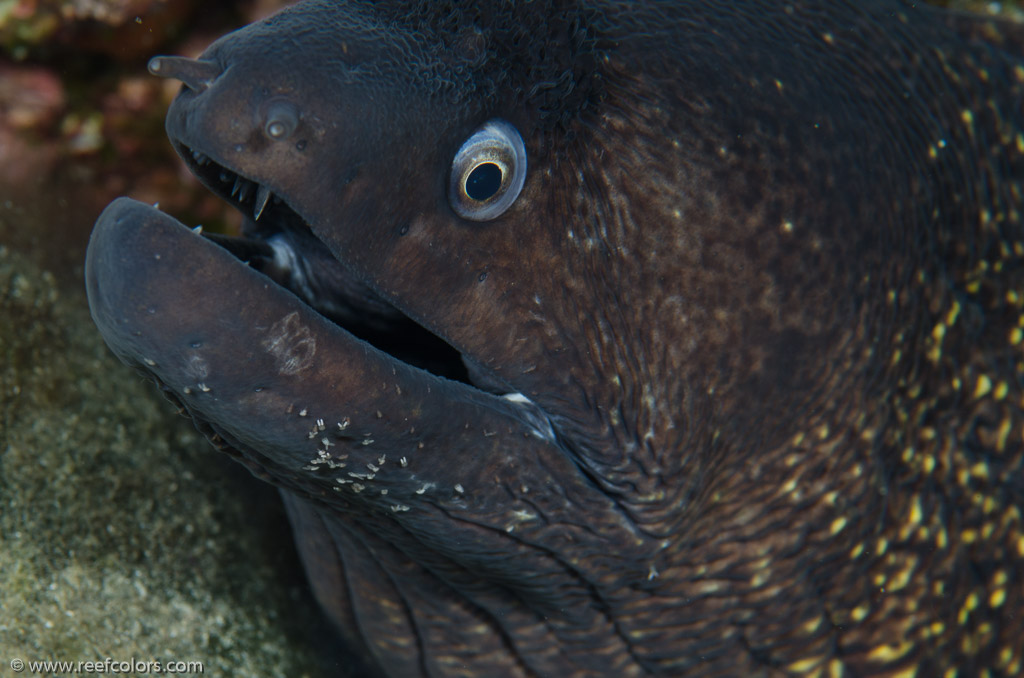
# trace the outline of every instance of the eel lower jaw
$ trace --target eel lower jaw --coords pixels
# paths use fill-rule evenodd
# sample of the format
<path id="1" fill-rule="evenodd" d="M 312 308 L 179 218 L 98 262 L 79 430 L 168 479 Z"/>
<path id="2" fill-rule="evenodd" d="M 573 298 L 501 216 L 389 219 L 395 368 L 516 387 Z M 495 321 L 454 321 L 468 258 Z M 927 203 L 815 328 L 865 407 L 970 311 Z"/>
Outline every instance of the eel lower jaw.
<path id="1" fill-rule="evenodd" d="M 121 197 L 106 208 L 94 227 L 86 257 L 86 280 L 91 314 L 109 346 L 123 361 L 147 373 L 198 421 L 214 423 L 212 430 L 238 450 L 268 450 L 260 459 L 278 458 L 297 468 L 296 454 L 303 454 L 309 425 L 329 403 L 335 412 L 322 412 L 327 422 L 352 418 L 354 431 L 372 431 L 378 449 L 397 447 L 429 428 L 440 438 L 458 433 L 436 425 L 448 416 L 465 417 L 467 421 L 489 420 L 496 429 L 504 427 L 553 443 L 556 437 L 546 414 L 520 394 L 499 395 L 436 375 L 371 346 L 229 252 L 151 205 Z"/>

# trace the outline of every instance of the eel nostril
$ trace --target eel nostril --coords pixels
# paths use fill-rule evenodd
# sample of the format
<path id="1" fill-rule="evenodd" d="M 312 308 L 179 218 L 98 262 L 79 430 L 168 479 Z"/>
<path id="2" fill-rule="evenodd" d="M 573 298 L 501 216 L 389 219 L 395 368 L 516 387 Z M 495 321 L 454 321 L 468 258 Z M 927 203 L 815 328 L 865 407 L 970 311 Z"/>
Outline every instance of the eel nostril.
<path id="1" fill-rule="evenodd" d="M 214 62 L 177 56 L 158 56 L 151 59 L 148 64 L 148 69 L 151 73 L 160 77 L 178 79 L 190 89 L 198 93 L 204 92 L 222 72 L 220 66 Z"/>

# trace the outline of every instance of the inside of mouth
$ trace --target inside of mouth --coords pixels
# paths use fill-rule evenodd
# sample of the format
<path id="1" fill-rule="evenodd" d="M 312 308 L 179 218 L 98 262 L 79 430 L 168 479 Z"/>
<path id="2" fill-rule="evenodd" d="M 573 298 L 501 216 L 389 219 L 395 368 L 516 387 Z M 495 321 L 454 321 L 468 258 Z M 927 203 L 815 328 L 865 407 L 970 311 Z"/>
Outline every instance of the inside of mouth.
<path id="1" fill-rule="evenodd" d="M 236 257 L 291 291 L 322 315 L 353 335 L 399 360 L 444 378 L 472 384 L 467 368 L 459 352 L 444 341 L 406 316 L 359 280 L 319 241 L 298 214 L 268 189 L 218 164 L 200 152 L 179 144 L 179 153 L 202 183 L 239 210 L 246 218 L 242 237 L 203 233 L 207 238 L 230 252 Z"/>

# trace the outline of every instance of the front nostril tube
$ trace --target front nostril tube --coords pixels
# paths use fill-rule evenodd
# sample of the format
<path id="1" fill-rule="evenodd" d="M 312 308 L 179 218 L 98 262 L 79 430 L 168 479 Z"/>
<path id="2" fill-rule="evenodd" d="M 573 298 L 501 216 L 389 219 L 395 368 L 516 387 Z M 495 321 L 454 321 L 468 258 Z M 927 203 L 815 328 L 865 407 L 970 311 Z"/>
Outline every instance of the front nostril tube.
<path id="1" fill-rule="evenodd" d="M 221 73 L 219 65 L 214 62 L 177 56 L 158 56 L 151 59 L 148 64 L 148 68 L 151 73 L 160 77 L 177 79 L 184 83 L 191 90 L 200 93 L 207 89 L 210 85 Z"/>

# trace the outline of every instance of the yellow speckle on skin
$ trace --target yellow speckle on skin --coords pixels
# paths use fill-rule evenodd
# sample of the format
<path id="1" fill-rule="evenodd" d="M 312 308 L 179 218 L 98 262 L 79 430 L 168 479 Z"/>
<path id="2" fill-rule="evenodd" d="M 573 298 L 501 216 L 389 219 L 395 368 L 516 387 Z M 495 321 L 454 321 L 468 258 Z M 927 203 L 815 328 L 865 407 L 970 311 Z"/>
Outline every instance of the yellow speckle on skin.
<path id="1" fill-rule="evenodd" d="M 1011 345 L 1015 346 L 1020 345 L 1023 340 L 1024 342 L 1024 330 L 1018 327 L 1014 327 L 1010 332 L 1009 339 Z"/>
<path id="2" fill-rule="evenodd" d="M 897 673 L 889 674 L 894 678 L 915 678 L 917 671 L 917 666 L 911 667 L 895 672 Z"/>
<path id="3" fill-rule="evenodd" d="M 973 113 L 970 109 L 965 109 L 961 114 L 961 119 L 964 124 L 968 126 L 973 126 Z"/>
<path id="4" fill-rule="evenodd" d="M 885 554 L 887 550 L 888 546 L 888 541 L 884 537 L 880 537 L 877 542 L 875 550 L 876 551 L 876 555 L 880 556 Z"/>
<path id="5" fill-rule="evenodd" d="M 974 393 L 974 398 L 982 398 L 990 392 L 992 388 L 992 383 L 990 379 L 987 375 L 983 374 L 978 376 Z"/>
<path id="6" fill-rule="evenodd" d="M 782 224 L 782 231 L 785 233 L 792 233 L 794 229 L 794 225 L 792 221 L 788 220 L 784 220 Z"/>
<path id="7" fill-rule="evenodd" d="M 930 626 L 930 630 L 933 636 L 939 636 L 945 631 L 945 626 L 943 622 L 939 621 L 934 621 Z"/>
<path id="8" fill-rule="evenodd" d="M 995 590 L 990 594 L 988 602 L 991 608 L 998 608 L 1002 606 L 1006 599 L 1006 590 L 1001 588 Z"/>
<path id="9" fill-rule="evenodd" d="M 957 678 L 958 672 L 957 668 L 948 668 L 943 675 L 943 678 Z"/>
<path id="10" fill-rule="evenodd" d="M 953 326 L 957 319 L 961 309 L 960 302 L 954 301 L 947 315 L 945 323 L 946 326 Z"/>
<path id="11" fill-rule="evenodd" d="M 935 457 L 929 454 L 922 457 L 922 469 L 924 473 L 928 474 L 932 473 L 936 465 Z"/>
<path id="12" fill-rule="evenodd" d="M 829 663 L 828 669 L 829 673 L 829 678 L 843 678 L 844 674 L 844 666 L 841 660 L 837 659 L 832 659 Z"/>
<path id="13" fill-rule="evenodd" d="M 902 657 L 913 647 L 913 642 L 905 641 L 895 645 L 884 644 L 876 647 L 868 653 L 868 659 L 872 661 L 888 662 L 896 660 Z"/>
<path id="14" fill-rule="evenodd" d="M 978 608 L 979 604 L 979 595 L 975 592 L 971 592 L 966 598 L 962 609 L 969 613 L 973 611 Z"/>
<path id="15" fill-rule="evenodd" d="M 818 617 L 803 624 L 803 628 L 804 632 L 808 635 L 812 635 L 818 631 L 821 628 L 823 620 L 822 617 Z"/>
<path id="16" fill-rule="evenodd" d="M 996 384 L 993 393 L 993 397 L 997 400 L 1003 400 L 1007 395 L 1009 391 L 1009 386 L 1005 381 L 1001 381 Z"/>
<path id="17" fill-rule="evenodd" d="M 906 567 L 898 572 L 895 576 L 891 578 L 887 587 L 888 591 L 895 591 L 902 590 L 910 580 L 913 573 L 913 563 L 908 563 Z"/>
<path id="18" fill-rule="evenodd" d="M 864 620 L 868 615 L 869 611 L 868 607 L 862 605 L 855 608 L 851 611 L 851 618 L 856 622 L 860 622 Z"/>
<path id="19" fill-rule="evenodd" d="M 996 450 L 1001 453 L 1005 451 L 1007 439 L 1012 430 L 1012 421 L 1008 419 L 1001 420 L 996 442 Z"/>
<path id="20" fill-rule="evenodd" d="M 858 544 L 852 548 L 849 554 L 850 559 L 853 560 L 859 558 L 863 553 L 865 548 L 863 542 Z"/>
<path id="21" fill-rule="evenodd" d="M 923 516 L 923 512 L 920 503 L 920 497 L 915 496 L 913 501 L 908 519 L 910 523 L 916 525 L 920 523 Z"/>
<path id="22" fill-rule="evenodd" d="M 958 484 L 965 487 L 970 484 L 970 474 L 968 469 L 961 468 L 957 470 L 956 475 L 956 479 Z"/>
<path id="23" fill-rule="evenodd" d="M 830 45 L 834 45 L 835 40 L 834 35 L 830 32 L 826 32 L 822 34 L 822 39 L 826 44 Z"/>
<path id="24" fill-rule="evenodd" d="M 934 326 L 932 333 L 932 338 L 936 341 L 942 341 L 946 332 L 946 327 L 944 323 L 940 322 Z"/>
<path id="25" fill-rule="evenodd" d="M 779 79 L 775 79 L 774 81 L 775 85 L 778 90 L 778 91 L 782 92 L 783 88 L 783 84 L 781 80 Z"/>
<path id="26" fill-rule="evenodd" d="M 830 528 L 830 532 L 832 535 L 836 535 L 844 529 L 847 524 L 847 519 L 841 516 L 832 521 Z"/>
<path id="27" fill-rule="evenodd" d="M 794 662 L 787 666 L 787 668 L 791 673 L 802 674 L 806 674 L 818 666 L 822 662 L 822 658 L 808 658 Z"/>

